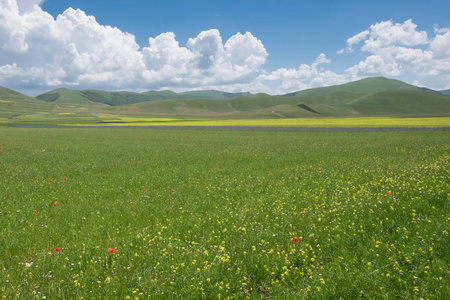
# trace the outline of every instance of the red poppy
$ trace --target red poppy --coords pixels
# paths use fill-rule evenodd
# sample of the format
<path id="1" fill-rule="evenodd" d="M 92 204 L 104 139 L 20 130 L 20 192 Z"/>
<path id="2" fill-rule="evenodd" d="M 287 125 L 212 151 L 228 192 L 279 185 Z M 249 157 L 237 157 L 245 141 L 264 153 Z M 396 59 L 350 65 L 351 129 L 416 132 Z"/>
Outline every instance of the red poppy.
<path id="1" fill-rule="evenodd" d="M 34 212 L 36 215 L 37 211 L 37 210 L 35 210 Z"/>
<path id="2" fill-rule="evenodd" d="M 67 180 L 67 177 L 64 177 L 64 180 Z"/>
<path id="3" fill-rule="evenodd" d="M 60 204 L 57 202 L 52 204 L 54 205 L 52 206 L 58 206 Z"/>
<path id="4" fill-rule="evenodd" d="M 299 241 L 300 240 L 296 237 L 294 237 L 292 241 L 295 243 L 298 243 Z"/>
<path id="5" fill-rule="evenodd" d="M 54 250 L 54 252 L 59 252 L 60 251 L 60 247 L 56 247 Z"/>
<path id="6" fill-rule="evenodd" d="M 392 193 L 389 191 L 387 191 L 387 195 L 390 195 Z"/>
<path id="7" fill-rule="evenodd" d="M 116 249 L 112 248 L 109 248 L 108 252 L 112 254 L 115 254 L 116 253 Z"/>
<path id="8" fill-rule="evenodd" d="M 52 179 L 51 181 L 50 179 L 50 183 L 53 183 Z"/>

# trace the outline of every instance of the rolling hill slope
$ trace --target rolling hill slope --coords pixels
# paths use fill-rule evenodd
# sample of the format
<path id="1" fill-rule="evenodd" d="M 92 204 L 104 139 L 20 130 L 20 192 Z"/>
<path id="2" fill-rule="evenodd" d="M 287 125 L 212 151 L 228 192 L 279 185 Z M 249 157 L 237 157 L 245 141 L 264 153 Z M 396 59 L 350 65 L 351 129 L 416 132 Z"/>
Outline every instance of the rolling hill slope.
<path id="1" fill-rule="evenodd" d="M 30 114 L 43 114 L 51 112 L 53 108 L 53 105 L 40 101 L 10 89 L 0 87 L 0 118 L 13 118 L 21 115 Z"/>
<path id="2" fill-rule="evenodd" d="M 345 84 L 325 87 L 304 90 L 293 93 L 287 94 L 287 96 L 318 96 L 340 92 L 363 93 L 372 93 L 385 91 L 400 90 L 416 90 L 419 88 L 417 87 L 398 80 L 390 79 L 383 77 L 374 77 L 370 78 L 366 78 L 361 80 L 350 82 Z"/>
<path id="3" fill-rule="evenodd" d="M 176 93 L 171 91 L 150 91 L 142 93 L 126 92 L 127 91 L 117 92 L 112 92 L 97 90 L 75 90 L 63 88 L 59 88 L 36 96 L 36 99 L 48 102 L 61 103 L 73 103 L 84 104 L 99 103 L 114 106 L 121 105 L 125 105 L 157 100 L 176 99 L 231 99 L 237 97 L 250 96 L 250 93 L 229 93 L 211 90 L 203 91 L 192 91 L 180 93 Z"/>
<path id="4" fill-rule="evenodd" d="M 446 90 L 443 90 L 439 91 L 439 93 L 445 96 L 446 96 L 450 97 L 450 89 Z"/>
<path id="5" fill-rule="evenodd" d="M 83 118 L 88 114 L 94 117 L 100 115 L 156 116 L 202 118 L 286 118 L 321 117 L 405 116 L 450 116 L 450 97 L 444 95 L 443 91 L 436 91 L 418 87 L 396 80 L 378 77 L 360 80 L 341 85 L 305 90 L 281 96 L 272 96 L 267 94 L 229 93 L 217 91 L 194 91 L 179 93 L 168 91 L 151 91 L 142 93 L 122 92 L 112 92 L 96 90 L 74 90 L 62 88 L 45 93 L 33 98 L 4 88 L 0 89 L 0 116 L 39 115 L 54 114 L 75 116 L 80 113 Z"/>

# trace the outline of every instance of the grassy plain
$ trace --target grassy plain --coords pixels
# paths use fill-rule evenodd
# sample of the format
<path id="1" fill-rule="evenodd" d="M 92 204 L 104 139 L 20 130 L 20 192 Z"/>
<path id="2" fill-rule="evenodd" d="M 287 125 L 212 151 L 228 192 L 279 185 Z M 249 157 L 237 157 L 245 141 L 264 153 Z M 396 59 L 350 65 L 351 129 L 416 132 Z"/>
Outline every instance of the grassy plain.
<path id="1" fill-rule="evenodd" d="M 49 129 L 0 127 L 0 249 L 0 295 L 5 299 L 239 299 L 450 299 L 449 257 L 450 132 L 333 133 L 206 130 L 96 129 Z"/>

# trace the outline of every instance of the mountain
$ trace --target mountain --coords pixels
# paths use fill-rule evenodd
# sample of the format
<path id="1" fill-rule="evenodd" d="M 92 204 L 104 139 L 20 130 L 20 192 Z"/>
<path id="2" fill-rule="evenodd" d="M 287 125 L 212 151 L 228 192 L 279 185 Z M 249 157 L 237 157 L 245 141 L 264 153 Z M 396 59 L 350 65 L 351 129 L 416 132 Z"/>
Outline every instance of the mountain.
<path id="1" fill-rule="evenodd" d="M 44 103 L 33 98 L 20 93 L 13 90 L 2 87 L 0 87 L 0 118 L 14 118 L 14 117 L 30 113 L 37 114 L 49 112 L 51 111 L 52 107 L 46 103 Z"/>
<path id="2" fill-rule="evenodd" d="M 112 92 L 97 90 L 86 90 L 56 89 L 33 98 L 4 88 L 0 89 L 0 117 L 12 117 L 24 115 L 46 117 L 52 116 L 55 121 L 62 118 L 75 119 L 80 122 L 88 120 L 100 120 L 102 115 L 143 116 L 203 118 L 251 118 L 255 119 L 280 118 L 329 117 L 399 116 L 419 117 L 430 116 L 450 116 L 450 102 L 449 91 L 436 91 L 411 85 L 401 81 L 379 77 L 374 77 L 339 85 L 305 90 L 279 96 L 272 96 L 267 94 L 227 93 L 213 90 L 176 93 L 172 91 L 150 91 L 142 93 L 122 92 Z"/>
<path id="3" fill-rule="evenodd" d="M 402 90 L 416 90 L 419 88 L 417 87 L 398 80 L 390 79 L 383 77 L 372 77 L 356 81 L 351 82 L 344 84 L 332 86 L 318 88 L 308 89 L 292 93 L 285 95 L 286 96 L 319 96 L 339 92 L 362 93 L 372 93 L 385 91 Z"/>
<path id="4" fill-rule="evenodd" d="M 82 104 L 99 103 L 113 106 L 120 105 L 125 105 L 150 101 L 172 99 L 231 99 L 237 97 L 250 96 L 250 93 L 228 93 L 214 90 L 198 91 L 192 91 L 180 93 L 176 93 L 171 91 L 150 91 L 142 93 L 126 92 L 112 92 L 97 90 L 73 90 L 64 88 L 60 88 L 36 96 L 36 99 L 47 102 L 64 103 L 73 103 Z"/>
<path id="5" fill-rule="evenodd" d="M 27 96 L 16 91 L 3 87 L 0 86 L 0 100 L 7 101 L 14 101 L 21 102 L 26 101 L 31 102 L 29 101 L 34 101 L 36 100 L 32 97 Z"/>
<path id="6" fill-rule="evenodd" d="M 439 91 L 439 93 L 445 96 L 450 97 L 450 89 L 446 90 L 443 90 Z"/>

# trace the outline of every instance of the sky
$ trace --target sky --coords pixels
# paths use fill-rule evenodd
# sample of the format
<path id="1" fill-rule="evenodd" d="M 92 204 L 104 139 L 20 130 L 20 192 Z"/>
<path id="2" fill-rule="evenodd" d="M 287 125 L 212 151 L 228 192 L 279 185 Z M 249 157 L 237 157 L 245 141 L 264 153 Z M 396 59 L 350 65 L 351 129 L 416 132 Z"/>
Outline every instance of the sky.
<path id="1" fill-rule="evenodd" d="M 176 91 L 215 89 L 230 92 L 243 92 L 281 94 L 310 88 L 340 84 L 369 77 L 383 76 L 438 90 L 450 89 L 450 0 L 387 0 L 370 1 L 348 0 L 309 0 L 205 0 L 191 1 L 169 0 L 0 0 L 0 85 L 32 96 L 57 88 L 120 90 L 137 92 L 168 89 Z"/>

